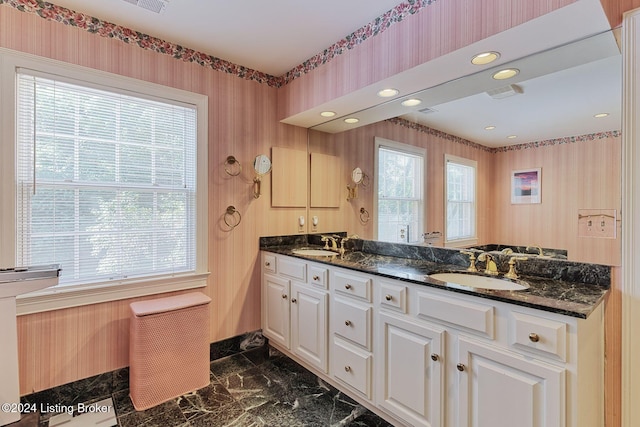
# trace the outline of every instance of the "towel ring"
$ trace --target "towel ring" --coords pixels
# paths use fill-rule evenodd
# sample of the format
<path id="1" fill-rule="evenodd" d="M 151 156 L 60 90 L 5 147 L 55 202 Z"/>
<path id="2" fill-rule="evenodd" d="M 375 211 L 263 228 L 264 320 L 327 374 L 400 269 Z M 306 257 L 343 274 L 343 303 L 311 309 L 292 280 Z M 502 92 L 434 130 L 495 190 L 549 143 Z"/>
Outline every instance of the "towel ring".
<path id="1" fill-rule="evenodd" d="M 241 222 L 242 218 L 240 212 L 233 206 L 228 206 L 224 215 L 224 221 L 226 225 L 232 229 L 238 226 Z"/>
<path id="2" fill-rule="evenodd" d="M 227 174 L 231 176 L 237 176 L 242 172 L 242 168 L 240 162 L 233 156 L 228 156 L 225 161 L 224 164 L 224 169 Z"/>
<path id="3" fill-rule="evenodd" d="M 368 211 L 363 207 L 361 207 L 360 210 L 360 221 L 364 224 L 365 224 L 369 221 L 370 217 L 370 215 Z"/>

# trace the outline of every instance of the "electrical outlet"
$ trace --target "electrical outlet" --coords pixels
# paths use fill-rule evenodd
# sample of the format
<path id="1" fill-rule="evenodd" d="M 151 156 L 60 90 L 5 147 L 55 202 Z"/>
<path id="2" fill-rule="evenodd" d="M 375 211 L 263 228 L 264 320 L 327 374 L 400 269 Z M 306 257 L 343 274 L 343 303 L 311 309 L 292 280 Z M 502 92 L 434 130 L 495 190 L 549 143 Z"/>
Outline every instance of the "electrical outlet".
<path id="1" fill-rule="evenodd" d="M 408 242 L 409 226 L 407 225 L 399 225 L 398 228 L 398 237 L 399 241 L 404 242 Z"/>
<path id="2" fill-rule="evenodd" d="M 599 238 L 604 238 L 615 239 L 617 234 L 617 211 L 614 209 L 580 209 L 578 212 L 578 237 Z"/>

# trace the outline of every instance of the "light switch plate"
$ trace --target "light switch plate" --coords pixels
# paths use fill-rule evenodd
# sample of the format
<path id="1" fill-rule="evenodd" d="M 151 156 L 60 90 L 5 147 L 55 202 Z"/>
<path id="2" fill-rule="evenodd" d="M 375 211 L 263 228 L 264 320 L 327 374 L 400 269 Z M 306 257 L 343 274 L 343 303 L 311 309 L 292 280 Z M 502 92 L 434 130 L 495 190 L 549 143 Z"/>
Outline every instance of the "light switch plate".
<path id="1" fill-rule="evenodd" d="M 617 211 L 614 209 L 580 209 L 578 212 L 578 237 L 599 238 L 604 238 L 615 239 L 617 236 Z"/>

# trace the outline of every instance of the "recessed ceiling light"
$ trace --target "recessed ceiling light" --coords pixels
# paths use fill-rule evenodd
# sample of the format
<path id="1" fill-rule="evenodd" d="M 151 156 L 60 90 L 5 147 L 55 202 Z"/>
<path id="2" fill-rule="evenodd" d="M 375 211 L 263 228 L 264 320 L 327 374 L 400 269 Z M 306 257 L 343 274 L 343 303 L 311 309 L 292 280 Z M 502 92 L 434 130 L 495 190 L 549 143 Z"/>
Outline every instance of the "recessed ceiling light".
<path id="1" fill-rule="evenodd" d="M 496 128 L 496 126 L 490 125 L 492 126 L 487 126 L 483 129 L 488 130 L 492 130 Z"/>
<path id="2" fill-rule="evenodd" d="M 488 52 L 484 52 L 473 56 L 471 62 L 475 65 L 485 65 L 490 63 L 494 61 L 500 57 L 500 52 L 490 51 Z"/>
<path id="3" fill-rule="evenodd" d="M 609 116 L 609 113 L 599 113 L 594 115 L 595 118 L 601 118 Z"/>
<path id="4" fill-rule="evenodd" d="M 423 102 L 419 99 L 413 98 L 412 99 L 408 99 L 402 102 L 401 105 L 407 107 L 411 107 L 416 106 L 422 103 Z"/>
<path id="5" fill-rule="evenodd" d="M 377 92 L 377 95 L 381 97 L 391 97 L 395 96 L 399 94 L 399 90 L 391 88 L 386 88 Z"/>
<path id="6" fill-rule="evenodd" d="M 507 68 L 509 69 L 504 69 L 494 73 L 492 77 L 497 80 L 502 80 L 511 78 L 519 74 L 519 70 L 514 68 Z"/>
<path id="7" fill-rule="evenodd" d="M 509 139 L 513 139 L 517 138 L 517 135 L 510 135 L 506 137 Z"/>
<path id="8" fill-rule="evenodd" d="M 319 114 L 323 117 L 333 117 L 337 114 L 335 112 L 331 111 L 324 111 Z"/>
<path id="9" fill-rule="evenodd" d="M 355 118 L 348 118 L 344 119 L 344 122 L 349 124 L 353 124 L 359 122 L 359 119 Z"/>

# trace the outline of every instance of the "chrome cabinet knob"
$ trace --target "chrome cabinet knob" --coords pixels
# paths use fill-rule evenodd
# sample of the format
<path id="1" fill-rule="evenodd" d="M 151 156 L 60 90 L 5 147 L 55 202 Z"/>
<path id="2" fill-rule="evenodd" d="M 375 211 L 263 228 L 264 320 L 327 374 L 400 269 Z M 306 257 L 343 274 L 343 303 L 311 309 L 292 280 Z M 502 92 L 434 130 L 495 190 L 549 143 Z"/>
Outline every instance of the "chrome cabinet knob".
<path id="1" fill-rule="evenodd" d="M 290 301 L 295 304 L 296 302 L 297 304 L 297 299 L 294 298 Z"/>
<path id="2" fill-rule="evenodd" d="M 320 277 L 316 275 L 317 276 L 313 276 L 313 280 L 315 281 L 319 281 L 320 279 Z"/>
<path id="3" fill-rule="evenodd" d="M 456 367 L 458 371 L 462 372 L 465 371 L 466 368 L 464 364 L 460 363 L 458 363 Z"/>
<path id="4" fill-rule="evenodd" d="M 387 301 L 392 301 L 393 299 L 394 298 L 390 295 L 389 294 L 385 295 L 386 302 Z"/>
<path id="5" fill-rule="evenodd" d="M 535 343 L 539 342 L 540 338 L 538 334 L 534 333 L 530 333 L 529 335 L 529 339 L 530 341 Z"/>
<path id="6" fill-rule="evenodd" d="M 346 372 L 351 372 L 351 368 L 350 366 L 346 366 L 344 367 L 345 371 Z"/>
<path id="7" fill-rule="evenodd" d="M 270 262 L 265 262 L 265 266 L 269 267 L 270 266 Z"/>
<path id="8" fill-rule="evenodd" d="M 431 359 L 434 361 L 438 361 L 439 359 L 439 358 L 438 354 L 433 353 L 432 355 L 431 353 Z"/>
<path id="9" fill-rule="evenodd" d="M 345 289 L 349 290 L 350 289 L 353 287 L 349 284 L 346 284 L 345 287 Z"/>
<path id="10" fill-rule="evenodd" d="M 344 322 L 346 326 L 350 326 L 353 324 L 348 320 L 347 320 Z"/>
<path id="11" fill-rule="evenodd" d="M 282 294 L 282 298 L 285 299 L 289 298 L 288 297 L 286 294 Z"/>

